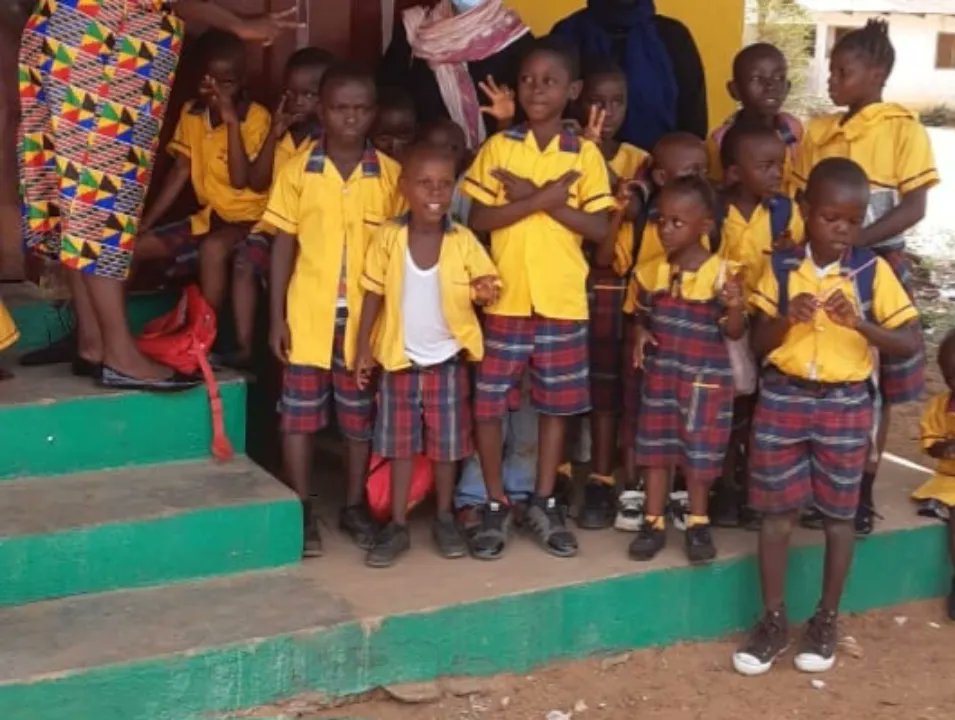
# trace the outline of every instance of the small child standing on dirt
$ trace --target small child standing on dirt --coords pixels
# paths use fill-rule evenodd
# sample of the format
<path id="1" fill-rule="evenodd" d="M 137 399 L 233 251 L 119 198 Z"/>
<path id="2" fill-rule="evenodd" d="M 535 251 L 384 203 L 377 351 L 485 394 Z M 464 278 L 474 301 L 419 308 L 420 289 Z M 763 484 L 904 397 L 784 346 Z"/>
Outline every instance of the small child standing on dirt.
<path id="1" fill-rule="evenodd" d="M 883 102 L 883 90 L 894 65 L 895 53 L 885 21 L 869 20 L 865 26 L 845 34 L 833 48 L 830 63 L 829 92 L 834 105 L 845 107 L 847 111 L 815 118 L 808 125 L 793 172 L 795 188 L 804 190 L 810 171 L 824 158 L 846 157 L 861 165 L 870 182 L 870 197 L 858 245 L 869 248 L 888 262 L 912 299 L 911 266 L 905 251 L 904 234 L 925 217 L 928 191 L 940 181 L 927 132 L 915 113 L 897 104 Z M 879 458 L 885 447 L 892 405 L 920 400 L 924 391 L 925 347 L 912 357 L 880 357 L 878 378 L 881 406 L 876 442 L 878 454 L 871 454 L 864 476 L 855 523 L 857 535 L 869 535 L 873 530 L 875 514 L 873 490 Z M 823 519 L 815 512 L 802 520 L 808 527 L 819 527 Z"/>
<path id="2" fill-rule="evenodd" d="M 716 209 L 716 196 L 706 180 L 693 176 L 676 179 L 664 187 L 657 203 L 659 235 L 666 255 L 664 261 L 637 269 L 634 275 L 638 307 L 635 320 L 637 327 L 633 363 L 644 370 L 635 444 L 636 463 L 646 468 L 646 519 L 629 548 L 632 560 L 651 561 L 666 545 L 665 513 L 670 476 L 676 468 L 682 469 L 689 493 L 690 511 L 685 538 L 686 552 L 691 563 L 708 562 L 716 557 L 708 516 L 708 499 L 711 483 L 720 475 L 731 428 L 734 391 L 733 375 L 725 338 L 740 339 L 746 329 L 742 281 L 738 274 L 726 272 L 725 262 L 707 248 Z"/>
<path id="3" fill-rule="evenodd" d="M 930 456 L 939 461 L 935 475 L 913 493 L 913 499 L 925 503 L 931 502 L 947 509 L 947 520 L 949 532 L 950 556 L 955 566 L 955 331 L 950 331 L 939 348 L 938 363 L 949 390 L 936 396 L 929 402 L 921 421 L 921 437 L 923 450 Z M 953 578 L 947 609 L 949 618 L 955 622 L 955 578 Z"/>
<path id="4" fill-rule="evenodd" d="M 765 613 L 733 658 L 735 670 L 746 676 L 765 674 L 790 643 L 784 597 L 790 537 L 800 509 L 812 506 L 825 518 L 825 559 L 821 598 L 793 661 L 802 672 L 823 672 L 833 668 L 838 637 L 837 619 L 843 589 L 852 561 L 854 542 L 853 524 L 869 447 L 875 406 L 867 383 L 873 371 L 872 349 L 899 359 L 914 355 L 919 349 L 918 313 L 887 262 L 858 244 L 869 199 L 869 181 L 860 165 L 843 158 L 828 158 L 814 168 L 801 201 L 807 240 L 803 247 L 775 253 L 749 301 L 755 315 L 751 338 L 756 356 L 765 358 L 752 433 L 750 464 L 750 506 L 762 515 L 758 553 Z"/>
<path id="5" fill-rule="evenodd" d="M 374 440 L 375 451 L 391 461 L 392 522 L 378 534 L 366 557 L 367 566 L 379 568 L 391 566 L 411 545 L 406 517 L 415 455 L 424 452 L 433 465 L 438 513 L 433 525 L 433 536 L 440 555 L 449 559 L 466 556 L 468 547 L 454 519 L 452 504 L 457 463 L 473 453 L 468 361 L 479 362 L 484 355 L 483 336 L 474 306 L 492 303 L 499 294 L 496 268 L 472 232 L 448 219 L 456 178 L 454 157 L 438 149 L 420 144 L 406 151 L 399 185 L 411 212 L 385 224 L 369 248 L 361 281 L 365 292 L 359 326 L 356 381 L 360 389 L 368 387 L 375 364 L 383 368 Z M 380 319 L 374 342 L 371 333 Z"/>

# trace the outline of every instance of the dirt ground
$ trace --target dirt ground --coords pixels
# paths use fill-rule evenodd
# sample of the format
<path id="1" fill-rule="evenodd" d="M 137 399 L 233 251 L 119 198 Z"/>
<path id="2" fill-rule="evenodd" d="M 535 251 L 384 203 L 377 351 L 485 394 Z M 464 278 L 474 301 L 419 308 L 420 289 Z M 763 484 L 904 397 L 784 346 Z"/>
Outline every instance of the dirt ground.
<path id="1" fill-rule="evenodd" d="M 865 720 L 949 720 L 955 716 L 955 624 L 947 620 L 941 600 L 906 605 L 842 619 L 842 647 L 835 670 L 815 677 L 797 672 L 791 664 L 791 653 L 781 659 L 771 673 L 760 678 L 743 678 L 733 672 L 729 659 L 740 637 L 712 643 L 684 644 L 554 665 L 529 674 L 444 683 L 444 693 L 430 702 L 402 702 L 380 689 L 363 701 L 323 711 L 309 709 L 307 702 L 260 710 L 256 717 L 332 720 L 640 720 L 731 720 L 759 716 L 768 720 L 795 718 Z M 411 692 L 435 693 L 434 685 L 394 690 L 399 694 Z"/>

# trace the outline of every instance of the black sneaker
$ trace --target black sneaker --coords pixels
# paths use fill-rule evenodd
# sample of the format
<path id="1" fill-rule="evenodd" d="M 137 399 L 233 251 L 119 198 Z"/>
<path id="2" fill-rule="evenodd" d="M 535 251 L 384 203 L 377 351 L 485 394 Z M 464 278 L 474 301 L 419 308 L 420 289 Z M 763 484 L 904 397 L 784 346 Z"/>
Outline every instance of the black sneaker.
<path id="1" fill-rule="evenodd" d="M 432 535 L 439 552 L 444 557 L 450 559 L 464 557 L 468 551 L 467 543 L 453 515 L 449 513 L 439 513 L 432 524 Z"/>
<path id="2" fill-rule="evenodd" d="M 955 621 L 955 579 L 953 579 L 951 591 L 948 598 L 948 616 L 950 620 Z"/>
<path id="3" fill-rule="evenodd" d="M 313 501 L 309 500 L 303 504 L 303 557 L 308 558 L 320 557 L 323 553 L 323 546 L 319 528 L 318 515 Z"/>
<path id="4" fill-rule="evenodd" d="M 800 515 L 799 524 L 806 529 L 815 530 L 822 530 L 824 527 L 825 517 L 817 508 L 813 507 L 806 510 Z"/>
<path id="5" fill-rule="evenodd" d="M 860 504 L 857 510 L 854 521 L 855 531 L 857 537 L 865 537 L 872 534 L 874 530 L 876 512 L 871 506 Z"/>
<path id="6" fill-rule="evenodd" d="M 769 671 L 778 657 L 784 653 L 788 647 L 788 624 L 784 608 L 764 614 L 746 640 L 733 655 L 733 667 L 739 673 L 746 676 L 759 676 Z"/>
<path id="7" fill-rule="evenodd" d="M 648 561 L 653 559 L 666 545 L 666 531 L 653 528 L 649 523 L 645 522 L 638 531 L 634 539 L 629 546 L 629 557 L 636 561 Z"/>
<path id="8" fill-rule="evenodd" d="M 376 536 L 380 530 L 365 505 L 361 504 L 343 507 L 339 514 L 339 528 L 348 535 L 361 550 L 369 550 L 376 544 Z"/>
<path id="9" fill-rule="evenodd" d="M 808 673 L 819 673 L 829 671 L 835 665 L 835 651 L 838 643 L 837 612 L 818 609 L 815 615 L 810 619 L 798 653 L 794 659 L 794 665 L 798 670 Z"/>
<path id="10" fill-rule="evenodd" d="M 374 568 L 386 568 L 392 566 L 399 557 L 410 548 L 410 536 L 406 526 L 391 522 L 380 531 L 376 537 L 373 545 L 367 553 L 365 562 L 367 566 Z"/>
<path id="11" fill-rule="evenodd" d="M 524 526 L 533 533 L 547 552 L 558 557 L 572 557 L 578 553 L 578 545 L 575 535 L 566 526 L 566 520 L 564 510 L 557 502 L 554 497 L 544 498 L 534 496 L 529 504 L 524 521 Z"/>
<path id="12" fill-rule="evenodd" d="M 598 481 L 588 481 L 584 487 L 583 503 L 576 521 L 577 525 L 582 529 L 603 529 L 612 526 L 614 522 L 617 498 L 614 486 Z"/>
<path id="13" fill-rule="evenodd" d="M 502 556 L 508 539 L 511 525 L 511 510 L 509 506 L 501 502 L 491 501 L 480 509 L 480 525 L 469 532 L 469 549 L 473 557 L 484 560 L 496 560 Z"/>
<path id="14" fill-rule="evenodd" d="M 715 559 L 717 552 L 712 537 L 710 526 L 706 523 L 689 527 L 685 534 L 685 548 L 688 560 L 692 564 L 699 564 L 711 562 Z"/>

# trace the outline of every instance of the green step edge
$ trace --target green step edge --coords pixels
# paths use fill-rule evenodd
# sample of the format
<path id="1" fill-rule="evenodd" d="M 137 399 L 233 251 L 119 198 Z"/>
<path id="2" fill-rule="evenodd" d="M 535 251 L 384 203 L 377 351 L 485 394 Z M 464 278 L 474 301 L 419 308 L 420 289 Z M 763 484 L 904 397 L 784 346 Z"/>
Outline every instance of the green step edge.
<path id="1" fill-rule="evenodd" d="M 27 476 L 40 476 L 210 457 L 212 433 L 208 394 L 203 386 L 185 392 L 161 394 L 138 393 L 100 394 L 45 403 L 0 406 L 0 481 Z M 226 431 L 237 454 L 245 451 L 246 387 L 241 379 L 220 382 Z"/>
<path id="2" fill-rule="evenodd" d="M 11 304 L 9 310 L 22 335 L 13 349 L 23 352 L 43 347 L 63 337 L 73 324 L 73 313 L 68 303 L 58 310 L 54 302 L 37 299 L 26 302 Z M 134 333 L 138 333 L 146 322 L 168 311 L 174 306 L 179 294 L 175 292 L 157 292 L 131 295 L 127 301 L 127 310 L 131 328 Z"/>
<path id="3" fill-rule="evenodd" d="M 402 615 L 279 636 L 222 647 L 201 648 L 187 654 L 63 673 L 37 681 L 0 685 L 0 703 L 5 720 L 193 720 L 253 707 L 309 691 L 341 697 L 391 683 L 429 680 L 442 675 L 486 675 L 503 672 L 524 672 L 548 662 L 682 641 L 718 638 L 749 626 L 759 612 L 757 566 L 754 556 L 720 561 L 706 568 L 673 568 L 548 589 Z M 950 580 L 945 530 L 941 525 L 880 533 L 859 544 L 843 607 L 844 611 L 857 611 L 943 595 Z M 794 549 L 790 559 L 788 582 L 790 618 L 797 621 L 809 615 L 818 598 L 823 554 L 821 546 Z"/>
<path id="4" fill-rule="evenodd" d="M 0 567 L 4 568 L 3 580 L 0 584 L 0 607 L 65 596 L 168 583 L 296 564 L 301 558 L 301 512 L 299 502 L 291 499 L 209 507 L 174 515 L 78 528 L 55 533 L 0 538 Z"/>

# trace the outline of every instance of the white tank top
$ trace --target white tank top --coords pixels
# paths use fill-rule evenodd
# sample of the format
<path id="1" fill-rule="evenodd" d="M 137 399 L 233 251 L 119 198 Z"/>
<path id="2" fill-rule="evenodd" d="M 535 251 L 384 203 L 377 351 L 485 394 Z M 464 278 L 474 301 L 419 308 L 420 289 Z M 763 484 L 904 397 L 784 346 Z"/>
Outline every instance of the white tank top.
<path id="1" fill-rule="evenodd" d="M 445 362 L 459 353 L 461 348 L 451 333 L 443 313 L 437 263 L 429 270 L 422 270 L 415 264 L 409 248 L 406 252 L 405 265 L 405 275 L 402 293 L 401 308 L 404 327 L 405 352 L 412 362 L 421 366 L 431 366 Z"/>

